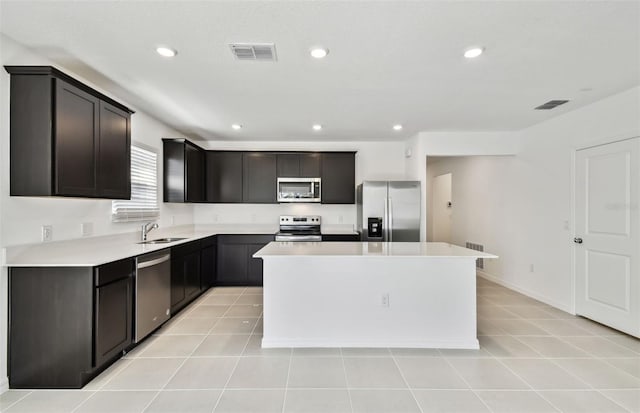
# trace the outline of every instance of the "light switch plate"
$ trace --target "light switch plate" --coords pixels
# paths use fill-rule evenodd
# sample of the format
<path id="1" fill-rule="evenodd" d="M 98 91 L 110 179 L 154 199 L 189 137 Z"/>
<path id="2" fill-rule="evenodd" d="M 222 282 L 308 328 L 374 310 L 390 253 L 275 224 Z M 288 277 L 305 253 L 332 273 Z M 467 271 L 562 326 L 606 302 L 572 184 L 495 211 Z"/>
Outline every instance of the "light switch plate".
<path id="1" fill-rule="evenodd" d="M 48 242 L 52 241 L 53 237 L 53 230 L 52 225 L 43 225 L 42 228 L 42 242 Z"/>
<path id="2" fill-rule="evenodd" d="M 86 222 L 81 224 L 81 236 L 85 237 L 87 236 L 91 236 L 93 233 L 93 223 L 89 222 Z"/>

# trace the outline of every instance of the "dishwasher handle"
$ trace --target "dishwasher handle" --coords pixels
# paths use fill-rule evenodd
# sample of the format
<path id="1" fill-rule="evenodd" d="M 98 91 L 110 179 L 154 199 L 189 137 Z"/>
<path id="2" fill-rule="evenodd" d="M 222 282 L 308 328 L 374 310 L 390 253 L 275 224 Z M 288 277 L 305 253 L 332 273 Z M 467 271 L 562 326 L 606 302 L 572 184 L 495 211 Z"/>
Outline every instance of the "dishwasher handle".
<path id="1" fill-rule="evenodd" d="M 137 263 L 136 267 L 137 269 L 141 269 L 156 265 L 170 260 L 170 254 L 168 254 L 161 256 L 161 257 L 146 261 L 140 260 Z"/>

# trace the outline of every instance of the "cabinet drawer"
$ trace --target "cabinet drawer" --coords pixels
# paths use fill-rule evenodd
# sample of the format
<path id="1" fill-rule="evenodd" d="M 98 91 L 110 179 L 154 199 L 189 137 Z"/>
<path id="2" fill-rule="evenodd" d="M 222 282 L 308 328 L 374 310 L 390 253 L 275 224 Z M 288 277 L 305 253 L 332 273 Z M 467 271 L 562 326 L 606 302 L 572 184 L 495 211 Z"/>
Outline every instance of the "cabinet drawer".
<path id="1" fill-rule="evenodd" d="M 98 287 L 110 283 L 119 279 L 130 277 L 134 270 L 134 259 L 130 258 L 126 259 L 106 264 L 105 264 L 95 268 L 94 276 L 95 278 L 95 286 Z"/>
<path id="2" fill-rule="evenodd" d="M 360 241 L 360 235 L 358 234 L 323 234 L 322 237 L 322 241 L 327 241 L 332 242 L 330 241 L 343 242 L 353 242 Z"/>
<path id="3" fill-rule="evenodd" d="M 270 242 L 275 240 L 275 235 L 271 235 L 263 234 L 259 235 L 251 234 L 240 234 L 238 235 L 218 235 L 218 244 L 251 244 L 255 243 L 258 244 L 262 243 L 266 244 Z"/>
<path id="4" fill-rule="evenodd" d="M 172 258 L 176 257 L 180 257 L 180 256 L 189 254 L 199 250 L 200 248 L 200 240 L 194 241 L 179 245 L 171 248 Z"/>

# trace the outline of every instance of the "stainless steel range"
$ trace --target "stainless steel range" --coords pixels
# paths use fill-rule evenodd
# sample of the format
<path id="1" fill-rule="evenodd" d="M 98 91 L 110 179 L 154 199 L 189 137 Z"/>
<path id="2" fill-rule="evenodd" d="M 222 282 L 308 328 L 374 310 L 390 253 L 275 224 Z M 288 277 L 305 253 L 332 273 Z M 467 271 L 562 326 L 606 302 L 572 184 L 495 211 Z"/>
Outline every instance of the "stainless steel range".
<path id="1" fill-rule="evenodd" d="M 321 216 L 280 216 L 280 222 L 279 231 L 275 237 L 275 241 L 321 241 Z"/>

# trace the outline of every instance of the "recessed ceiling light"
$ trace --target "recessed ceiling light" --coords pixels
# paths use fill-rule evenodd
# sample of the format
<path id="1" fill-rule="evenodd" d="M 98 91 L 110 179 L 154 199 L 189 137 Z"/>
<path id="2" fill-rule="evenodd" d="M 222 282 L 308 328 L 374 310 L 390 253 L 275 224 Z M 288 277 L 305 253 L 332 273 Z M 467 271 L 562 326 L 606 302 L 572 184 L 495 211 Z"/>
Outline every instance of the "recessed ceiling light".
<path id="1" fill-rule="evenodd" d="M 317 59 L 321 59 L 325 57 L 326 57 L 329 52 L 330 51 L 326 48 L 320 47 L 314 47 L 316 48 L 312 48 L 310 52 L 311 56 Z"/>
<path id="2" fill-rule="evenodd" d="M 156 48 L 157 53 L 162 56 L 165 57 L 173 57 L 177 55 L 177 51 L 174 49 L 168 47 L 162 46 Z"/>
<path id="3" fill-rule="evenodd" d="M 232 129 L 236 130 L 240 130 L 242 127 L 242 125 L 238 124 L 233 124 L 231 125 Z"/>
<path id="4" fill-rule="evenodd" d="M 401 124 L 397 124 L 393 126 L 393 129 L 397 131 L 399 131 L 403 129 L 403 126 Z"/>
<path id="5" fill-rule="evenodd" d="M 312 126 L 313 130 L 318 131 L 320 131 L 322 129 L 322 125 L 318 124 L 315 124 Z"/>
<path id="6" fill-rule="evenodd" d="M 485 48 L 474 47 L 476 48 L 471 48 L 466 50 L 464 53 L 464 57 L 467 58 L 475 58 L 479 56 L 483 53 L 484 49 Z"/>

